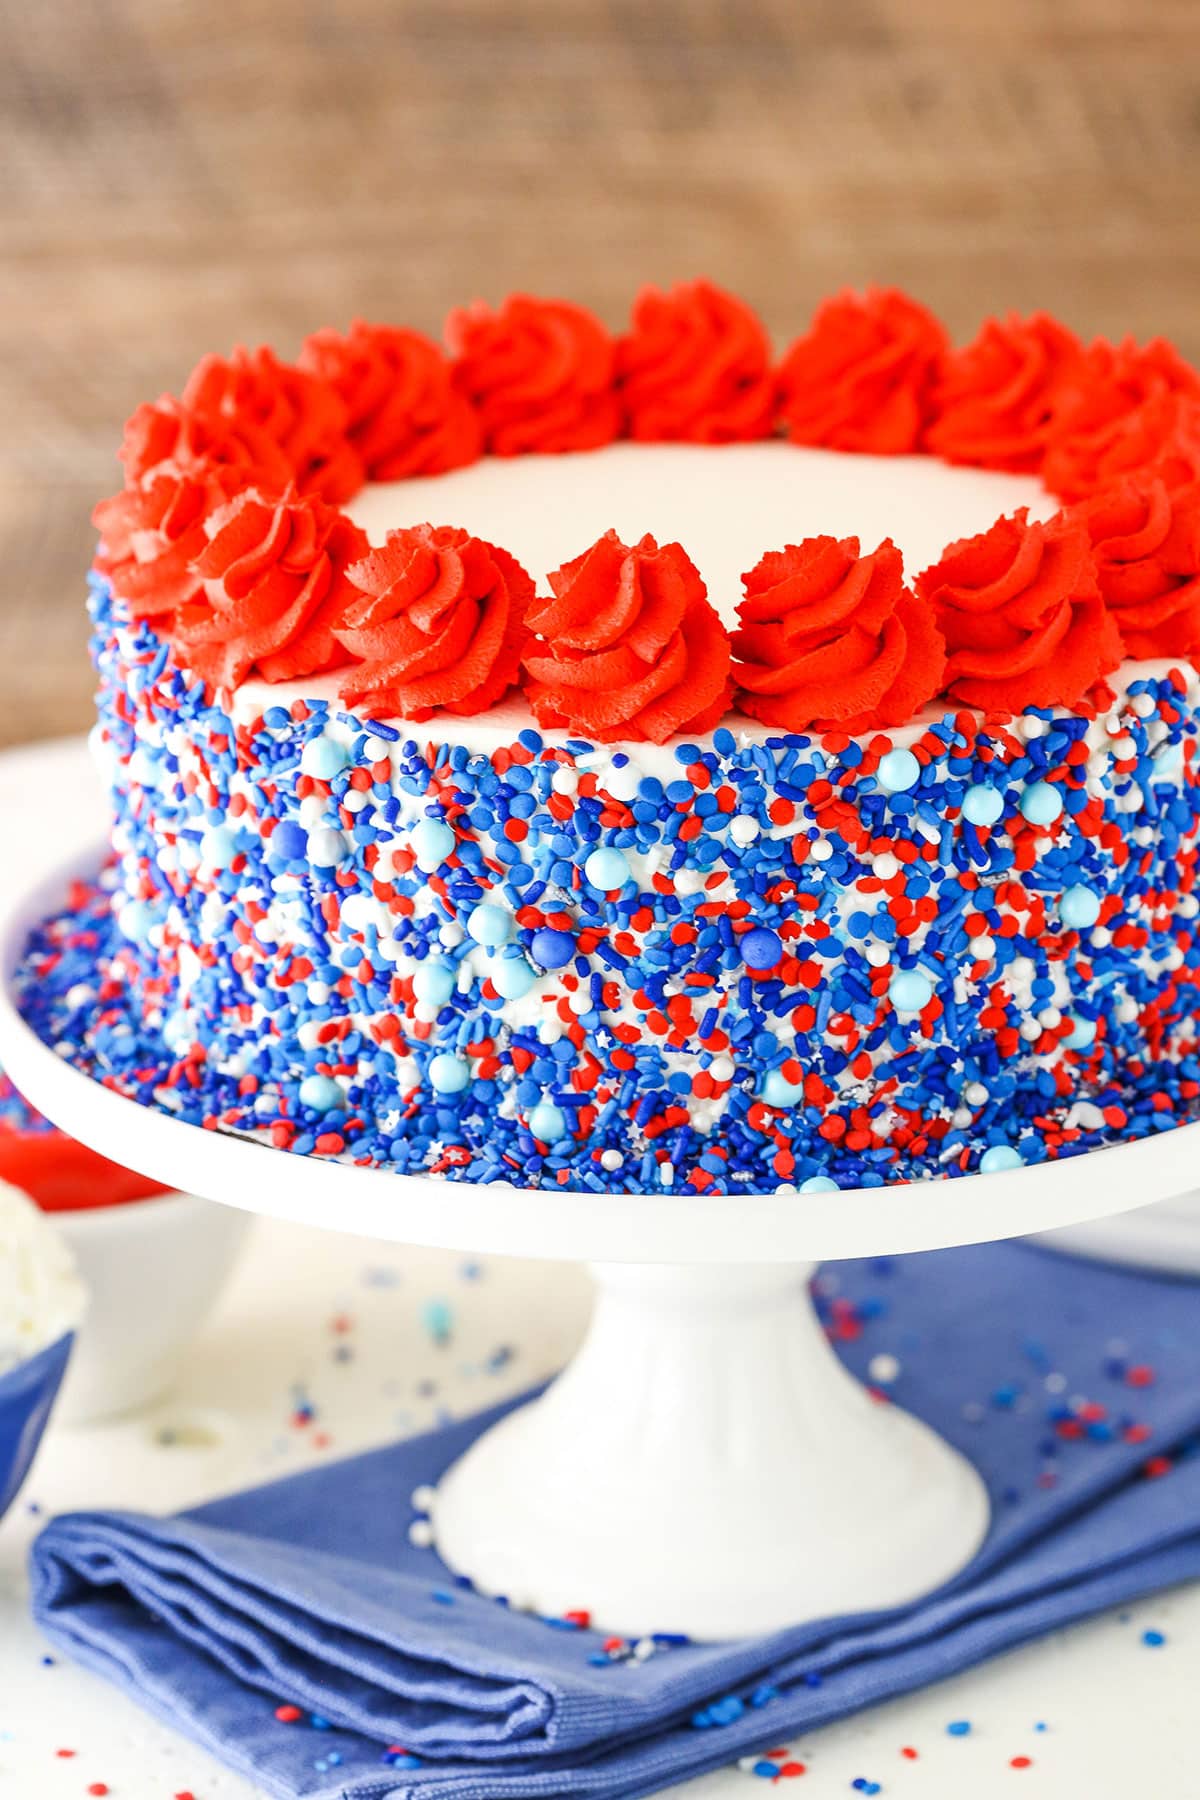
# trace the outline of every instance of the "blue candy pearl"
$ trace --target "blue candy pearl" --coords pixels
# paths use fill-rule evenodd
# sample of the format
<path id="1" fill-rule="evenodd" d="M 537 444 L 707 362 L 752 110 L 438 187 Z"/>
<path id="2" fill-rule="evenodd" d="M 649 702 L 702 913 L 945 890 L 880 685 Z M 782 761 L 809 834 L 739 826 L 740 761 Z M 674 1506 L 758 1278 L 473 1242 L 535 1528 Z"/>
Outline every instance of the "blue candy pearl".
<path id="1" fill-rule="evenodd" d="M 1065 890 L 1060 903 L 1060 914 L 1063 922 L 1071 928 L 1083 929 L 1094 925 L 1099 918 L 1101 909 L 1101 898 L 1091 889 L 1083 885 L 1075 885 Z"/>
<path id="2" fill-rule="evenodd" d="M 297 1091 L 301 1105 L 324 1113 L 342 1106 L 344 1102 L 343 1092 L 337 1081 L 330 1077 L 317 1073 L 305 1077 Z"/>
<path id="3" fill-rule="evenodd" d="M 584 865 L 584 873 L 589 886 L 602 892 L 608 892 L 622 887 L 630 876 L 629 864 L 620 850 L 614 847 L 600 847 L 589 854 Z"/>
<path id="4" fill-rule="evenodd" d="M 1063 1047 L 1071 1049 L 1083 1049 L 1089 1047 L 1095 1040 L 1097 1029 L 1095 1021 L 1076 1016 L 1073 1020 L 1073 1029 L 1069 1035 L 1060 1040 Z"/>
<path id="5" fill-rule="evenodd" d="M 916 786 L 921 777 L 921 764 L 910 749 L 900 748 L 886 753 L 880 760 L 876 774 L 877 781 L 887 792 L 905 792 Z"/>
<path id="6" fill-rule="evenodd" d="M 803 1085 L 789 1081 L 779 1069 L 772 1069 L 767 1074 L 762 1084 L 761 1095 L 765 1103 L 775 1108 L 789 1108 L 799 1103 L 803 1098 Z"/>
<path id="7" fill-rule="evenodd" d="M 768 929 L 760 927 L 751 930 L 740 939 L 740 949 L 746 966 L 760 972 L 772 969 L 781 961 L 782 951 L 780 940 L 776 933 Z"/>
<path id="8" fill-rule="evenodd" d="M 1024 789 L 1019 804 L 1019 809 L 1026 820 L 1034 825 L 1048 825 L 1057 820 L 1063 809 L 1063 801 L 1060 792 L 1048 782 L 1036 781 Z"/>
<path id="9" fill-rule="evenodd" d="M 212 869 L 228 870 L 237 853 L 237 834 L 235 829 L 226 825 L 219 825 L 210 828 L 204 832 L 200 846 L 201 857 Z"/>
<path id="10" fill-rule="evenodd" d="M 349 759 L 347 750 L 334 739 L 323 734 L 312 739 L 305 745 L 301 755 L 300 766 L 302 774 L 324 781 L 330 780 L 346 767 Z"/>
<path id="11" fill-rule="evenodd" d="M 990 1173 L 1013 1169 L 1024 1165 L 1024 1160 L 1017 1150 L 1007 1145 L 995 1145 L 989 1147 L 980 1158 L 979 1169 L 983 1173 Z"/>
<path id="12" fill-rule="evenodd" d="M 413 989 L 418 1000 L 426 1004 L 439 1007 L 447 1003 L 457 986 L 457 974 L 453 964 L 437 959 L 428 959 L 419 966 L 413 977 Z"/>
<path id="13" fill-rule="evenodd" d="M 517 1000 L 525 996 L 535 984 L 536 976 L 523 956 L 511 956 L 494 960 L 488 972 L 497 993 L 505 1000 Z"/>
<path id="14" fill-rule="evenodd" d="M 440 866 L 454 850 L 456 841 L 454 830 L 445 821 L 424 817 L 414 825 L 410 834 L 410 845 L 415 855 L 418 867 L 427 873 Z"/>
<path id="15" fill-rule="evenodd" d="M 344 860 L 348 850 L 347 840 L 341 831 L 333 828 L 319 828 L 309 833 L 307 840 L 307 858 L 314 867 L 326 868 L 335 866 Z"/>
<path id="16" fill-rule="evenodd" d="M 574 939 L 567 933 L 546 927 L 536 931 L 531 942 L 531 950 L 535 961 L 545 969 L 557 969 L 563 967 L 571 961 L 575 948 Z"/>
<path id="17" fill-rule="evenodd" d="M 480 902 L 472 910 L 467 919 L 467 930 L 472 939 L 478 943 L 490 947 L 498 947 L 507 942 L 512 932 L 512 917 L 506 910 L 486 902 Z"/>
<path id="18" fill-rule="evenodd" d="M 933 994 L 933 984 L 926 975 L 916 970 L 903 970 L 895 973 L 889 983 L 889 998 L 897 1012 L 918 1013 L 928 1004 Z"/>
<path id="19" fill-rule="evenodd" d="M 463 1058 L 448 1052 L 442 1052 L 433 1058 L 429 1065 L 428 1076 L 431 1084 L 437 1092 L 445 1094 L 460 1093 L 469 1083 L 471 1078 L 469 1066 Z"/>
<path id="20" fill-rule="evenodd" d="M 552 1102 L 543 1100 L 533 1108 L 529 1116 L 528 1124 L 532 1135 L 541 1142 L 552 1143 L 557 1141 L 567 1134 L 566 1119 L 561 1109 Z"/>
<path id="21" fill-rule="evenodd" d="M 838 1191 L 839 1184 L 830 1178 L 822 1175 L 818 1175 L 807 1178 L 799 1186 L 799 1192 L 815 1192 Z"/>
<path id="22" fill-rule="evenodd" d="M 302 826 L 292 820 L 284 820 L 279 823 L 266 841 L 269 855 L 287 861 L 295 861 L 303 858 L 307 855 L 308 835 Z"/>
<path id="23" fill-rule="evenodd" d="M 962 814 L 967 821 L 976 826 L 991 826 L 999 820 L 1004 810 L 1003 798 L 998 790 L 988 785 L 977 784 L 967 788 L 962 801 Z"/>

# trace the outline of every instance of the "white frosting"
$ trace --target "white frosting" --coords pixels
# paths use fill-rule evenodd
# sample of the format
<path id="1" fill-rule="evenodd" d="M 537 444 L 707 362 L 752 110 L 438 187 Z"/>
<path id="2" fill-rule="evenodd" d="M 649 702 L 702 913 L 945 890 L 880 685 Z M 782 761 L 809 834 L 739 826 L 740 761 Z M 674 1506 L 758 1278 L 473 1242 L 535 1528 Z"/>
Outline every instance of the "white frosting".
<path id="1" fill-rule="evenodd" d="M 1034 477 L 955 467 L 923 456 L 886 457 L 846 454 L 774 441 L 720 446 L 619 444 L 569 455 L 486 459 L 450 474 L 367 486 L 344 508 L 379 545 L 389 530 L 421 523 L 459 526 L 510 551 L 547 593 L 547 574 L 587 549 L 611 527 L 628 543 L 649 531 L 661 543 L 678 539 L 696 563 L 726 624 L 736 625 L 742 577 L 765 553 L 814 535 L 858 536 L 865 552 L 889 536 L 901 549 L 910 579 L 938 558 L 948 543 L 984 530 L 1001 516 L 1025 505 L 1037 519 L 1051 516 L 1058 504 Z M 486 753 L 532 722 L 519 694 L 473 719 L 438 713 L 420 728 L 429 741 L 449 740 Z M 236 724 L 249 724 L 267 708 L 310 697 L 336 704 L 341 673 L 280 684 L 250 679 L 235 692 L 231 712 Z M 728 723 L 744 742 L 761 742 L 778 730 L 733 714 Z M 639 749 L 642 765 L 671 767 L 672 752 Z M 548 743 L 564 741 L 571 733 L 542 732 Z"/>
<path id="2" fill-rule="evenodd" d="M 86 1294 L 72 1251 L 50 1217 L 42 1213 L 23 1191 L 8 1183 L 0 1181 L 0 1374 L 33 1356 L 79 1325 L 86 1307 Z"/>
<path id="3" fill-rule="evenodd" d="M 596 452 L 486 459 L 448 475 L 366 486 L 344 509 L 378 544 L 390 529 L 424 523 L 459 526 L 513 553 L 545 593 L 547 574 L 586 550 L 611 527 L 629 544 L 649 532 L 661 543 L 678 540 L 696 564 L 724 621 L 735 624 L 744 575 L 765 553 L 814 535 L 858 536 L 865 553 L 889 536 L 900 547 L 910 579 L 939 558 L 949 541 L 984 530 L 1000 516 L 1026 504 L 1034 517 L 1049 517 L 1058 506 L 1034 477 L 952 467 L 933 458 L 852 455 L 773 441 L 725 446 L 614 444 Z"/>

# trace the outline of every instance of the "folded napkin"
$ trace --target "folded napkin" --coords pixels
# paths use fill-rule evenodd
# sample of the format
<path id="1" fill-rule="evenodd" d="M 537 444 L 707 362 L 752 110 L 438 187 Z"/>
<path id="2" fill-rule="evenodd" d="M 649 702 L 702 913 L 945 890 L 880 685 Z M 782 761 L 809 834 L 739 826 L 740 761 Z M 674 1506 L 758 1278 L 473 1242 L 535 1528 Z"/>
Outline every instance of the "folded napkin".
<path id="1" fill-rule="evenodd" d="M 831 1266 L 817 1283 L 839 1350 L 858 1375 L 882 1352 L 901 1364 L 891 1391 L 973 1459 L 993 1496 L 994 1524 L 972 1567 L 934 1596 L 895 1612 L 801 1625 L 766 1638 L 721 1645 L 679 1645 L 609 1662 L 600 1635 L 519 1614 L 457 1585 L 433 1552 L 408 1543 L 411 1490 L 433 1482 L 503 1407 L 423 1437 L 303 1473 L 163 1521 L 134 1513 L 73 1514 L 53 1521 L 34 1544 L 34 1614 L 53 1642 L 270 1791 L 283 1796 L 472 1800 L 643 1795 L 947 1674 L 1054 1627 L 1200 1573 L 1200 1457 L 1187 1454 L 1200 1425 L 1200 1293 L 1189 1285 L 1067 1260 L 1025 1246 L 1001 1245 Z M 280 1702 L 301 1710 L 295 1723 L 277 1720 Z"/>

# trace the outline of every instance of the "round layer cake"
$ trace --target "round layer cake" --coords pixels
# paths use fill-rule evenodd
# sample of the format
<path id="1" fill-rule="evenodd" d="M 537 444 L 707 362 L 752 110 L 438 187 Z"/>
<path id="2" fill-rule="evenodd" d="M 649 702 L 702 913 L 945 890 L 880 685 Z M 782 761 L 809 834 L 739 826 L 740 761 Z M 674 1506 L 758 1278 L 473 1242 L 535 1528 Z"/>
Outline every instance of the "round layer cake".
<path id="1" fill-rule="evenodd" d="M 1199 381 L 1166 346 L 1082 346 L 1051 320 L 992 322 L 962 351 L 913 303 L 885 293 L 832 301 L 778 365 L 747 308 L 700 283 L 641 300 L 616 343 L 579 308 L 521 299 L 452 320 L 450 358 L 414 334 L 367 327 L 312 338 L 296 367 L 259 353 L 203 363 L 179 400 L 141 409 L 125 434 L 126 490 L 102 507 L 91 603 L 101 719 L 94 740 L 114 798 L 113 864 L 35 937 L 23 974 L 27 1016 L 84 1066 L 138 1097 L 219 1129 L 262 1132 L 279 1147 L 460 1179 L 599 1189 L 853 1187 L 1037 1161 L 1174 1123 L 1199 1094 L 1196 910 L 1200 616 Z"/>

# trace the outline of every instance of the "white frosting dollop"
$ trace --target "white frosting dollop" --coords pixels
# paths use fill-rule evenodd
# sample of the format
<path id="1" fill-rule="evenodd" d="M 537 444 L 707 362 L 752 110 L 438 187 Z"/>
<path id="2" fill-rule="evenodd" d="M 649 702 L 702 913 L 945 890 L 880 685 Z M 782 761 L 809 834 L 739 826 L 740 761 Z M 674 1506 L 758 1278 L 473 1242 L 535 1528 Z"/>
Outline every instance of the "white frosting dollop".
<path id="1" fill-rule="evenodd" d="M 0 1182 L 0 1375 L 30 1358 L 78 1326 L 87 1307 L 86 1292 L 73 1253 L 51 1217 L 43 1214 L 25 1193 L 9 1183 Z"/>

